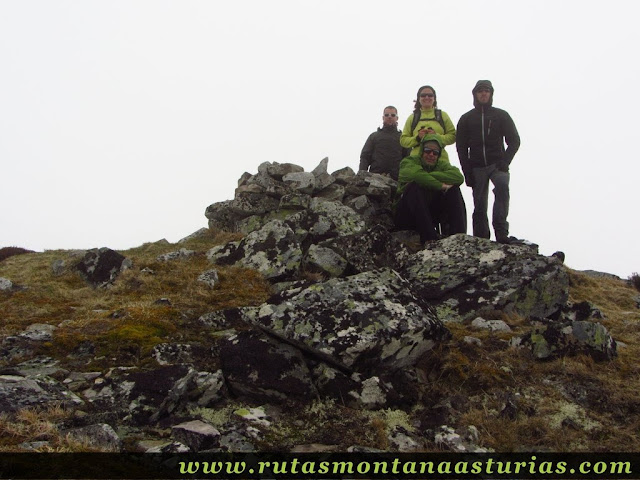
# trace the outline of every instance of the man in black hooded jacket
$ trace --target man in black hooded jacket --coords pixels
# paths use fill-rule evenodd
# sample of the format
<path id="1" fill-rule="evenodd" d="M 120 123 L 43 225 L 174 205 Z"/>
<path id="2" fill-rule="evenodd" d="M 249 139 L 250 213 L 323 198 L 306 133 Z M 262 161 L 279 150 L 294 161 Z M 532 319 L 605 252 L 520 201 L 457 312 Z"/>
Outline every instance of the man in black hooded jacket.
<path id="1" fill-rule="evenodd" d="M 457 126 L 456 148 L 467 186 L 472 187 L 474 200 L 473 229 L 474 236 L 490 238 L 490 230 L 487 216 L 489 180 L 494 184 L 494 201 L 492 222 L 497 242 L 510 243 L 508 218 L 509 206 L 509 167 L 520 145 L 520 137 L 513 121 L 507 112 L 492 106 L 494 89 L 489 80 L 479 80 L 472 91 L 474 99 L 474 108 L 461 117 Z M 508 147 L 505 151 L 505 141 Z"/>

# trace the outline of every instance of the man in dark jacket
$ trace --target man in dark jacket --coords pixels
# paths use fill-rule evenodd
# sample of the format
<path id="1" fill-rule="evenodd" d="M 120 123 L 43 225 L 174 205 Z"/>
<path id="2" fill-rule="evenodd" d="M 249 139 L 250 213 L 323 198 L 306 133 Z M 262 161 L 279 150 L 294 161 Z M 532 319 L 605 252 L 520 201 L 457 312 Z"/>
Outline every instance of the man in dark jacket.
<path id="1" fill-rule="evenodd" d="M 520 137 L 513 121 L 507 112 L 492 106 L 494 89 L 490 81 L 480 79 L 472 90 L 475 108 L 464 114 L 458 121 L 456 147 L 467 185 L 473 188 L 474 209 L 473 218 L 473 235 L 490 239 L 490 230 L 487 216 L 489 181 L 494 185 L 494 201 L 492 222 L 497 242 L 510 243 L 508 218 L 509 206 L 509 167 L 520 145 Z M 505 151 L 505 141 L 508 147 Z"/>
<path id="2" fill-rule="evenodd" d="M 359 170 L 369 171 L 373 173 L 386 174 L 397 180 L 399 166 L 401 161 L 404 157 L 409 155 L 409 150 L 402 147 L 399 142 L 401 133 L 397 128 L 398 120 L 397 110 L 394 106 L 389 106 L 384 109 L 383 116 L 383 126 L 369 136 L 361 152 Z"/>

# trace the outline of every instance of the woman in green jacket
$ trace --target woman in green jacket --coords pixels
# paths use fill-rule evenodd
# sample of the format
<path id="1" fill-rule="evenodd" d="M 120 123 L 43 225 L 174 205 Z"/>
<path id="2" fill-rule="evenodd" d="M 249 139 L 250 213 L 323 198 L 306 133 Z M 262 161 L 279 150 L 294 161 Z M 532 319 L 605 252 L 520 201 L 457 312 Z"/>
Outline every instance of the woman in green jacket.
<path id="1" fill-rule="evenodd" d="M 395 222 L 397 228 L 417 230 L 420 235 L 421 243 L 437 239 L 442 235 L 465 233 L 467 229 L 466 208 L 459 186 L 464 182 L 464 177 L 458 168 L 453 166 L 442 157 L 443 146 L 439 136 L 434 134 L 425 134 L 419 147 L 420 155 L 412 155 L 403 159 L 399 167 L 398 189 L 399 199 L 396 207 Z"/>
<path id="2" fill-rule="evenodd" d="M 406 148 L 411 148 L 411 155 L 420 155 L 419 147 L 422 140 L 426 134 L 432 134 L 437 135 L 440 141 L 443 146 L 454 144 L 456 140 L 456 131 L 455 127 L 447 113 L 437 108 L 437 98 L 436 93 L 432 86 L 421 86 L 418 91 L 413 114 L 408 117 L 405 123 L 400 140 L 401 145 Z M 447 152 L 443 149 L 442 154 L 442 159 L 449 160 Z M 419 119 L 414 122 L 414 118 Z"/>

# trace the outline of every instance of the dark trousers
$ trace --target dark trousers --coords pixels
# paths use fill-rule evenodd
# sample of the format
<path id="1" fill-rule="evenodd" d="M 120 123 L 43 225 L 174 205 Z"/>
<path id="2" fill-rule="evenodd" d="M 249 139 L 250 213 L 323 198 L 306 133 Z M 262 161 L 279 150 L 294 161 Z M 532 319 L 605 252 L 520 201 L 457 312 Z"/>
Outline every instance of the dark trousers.
<path id="1" fill-rule="evenodd" d="M 406 187 L 396 209 L 395 221 L 396 227 L 416 230 L 419 234 L 422 243 L 438 238 L 438 227 L 442 224 L 447 226 L 447 234 L 466 233 L 467 225 L 465 204 L 459 187 L 455 186 L 444 192 L 432 192 L 427 196 L 425 190 L 412 181 Z"/>
<path id="2" fill-rule="evenodd" d="M 486 167 L 472 169 L 474 181 L 473 190 L 474 207 L 473 220 L 473 235 L 479 237 L 490 238 L 489 222 L 487 217 L 488 203 L 489 182 L 493 183 L 494 187 L 493 191 L 495 196 L 493 207 L 492 223 L 496 236 L 508 236 L 509 230 L 509 224 L 507 220 L 510 196 L 509 191 L 509 182 L 510 174 L 499 170 L 493 164 Z"/>

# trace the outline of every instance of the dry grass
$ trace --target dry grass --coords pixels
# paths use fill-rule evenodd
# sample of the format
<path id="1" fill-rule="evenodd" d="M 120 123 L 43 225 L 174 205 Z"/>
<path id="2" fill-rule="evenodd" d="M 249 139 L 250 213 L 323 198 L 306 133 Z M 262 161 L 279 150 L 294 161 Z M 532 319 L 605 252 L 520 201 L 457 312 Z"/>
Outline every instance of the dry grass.
<path id="1" fill-rule="evenodd" d="M 263 303 L 270 294 L 270 285 L 255 271 L 237 267 L 216 267 L 207 261 L 205 251 L 219 243 L 238 238 L 238 234 L 223 234 L 218 236 L 199 238 L 176 246 L 162 242 L 146 245 L 120 253 L 133 260 L 133 268 L 122 273 L 111 288 L 93 288 L 86 283 L 73 267 L 82 257 L 67 251 L 49 251 L 39 254 L 13 256 L 0 264 L 0 275 L 28 288 L 0 295 L 0 308 L 3 312 L 3 322 L 0 328 L 0 334 L 15 334 L 35 322 L 56 325 L 53 342 L 42 345 L 42 353 L 56 357 L 71 352 L 85 341 L 92 341 L 96 347 L 96 355 L 106 360 L 121 359 L 128 365 L 137 365 L 156 344 L 172 340 L 197 338 L 200 333 L 194 324 L 199 316 L 212 311 Z M 198 254 L 187 259 L 165 262 L 157 260 L 158 256 L 181 248 L 194 249 Z M 219 275 L 219 284 L 212 288 L 196 281 L 201 273 L 215 267 Z M 51 266 L 55 260 L 63 260 L 68 266 L 62 275 L 53 275 Z"/>
<path id="2" fill-rule="evenodd" d="M 24 409 L 13 414 L 0 413 L 0 451 L 9 452 L 26 451 L 19 445 L 25 442 L 43 442 L 43 446 L 37 450 L 45 452 L 64 452 L 81 450 L 86 451 L 85 447 L 69 441 L 58 429 L 58 423 L 68 418 L 70 414 L 59 406 L 55 405 L 45 409 Z"/>

